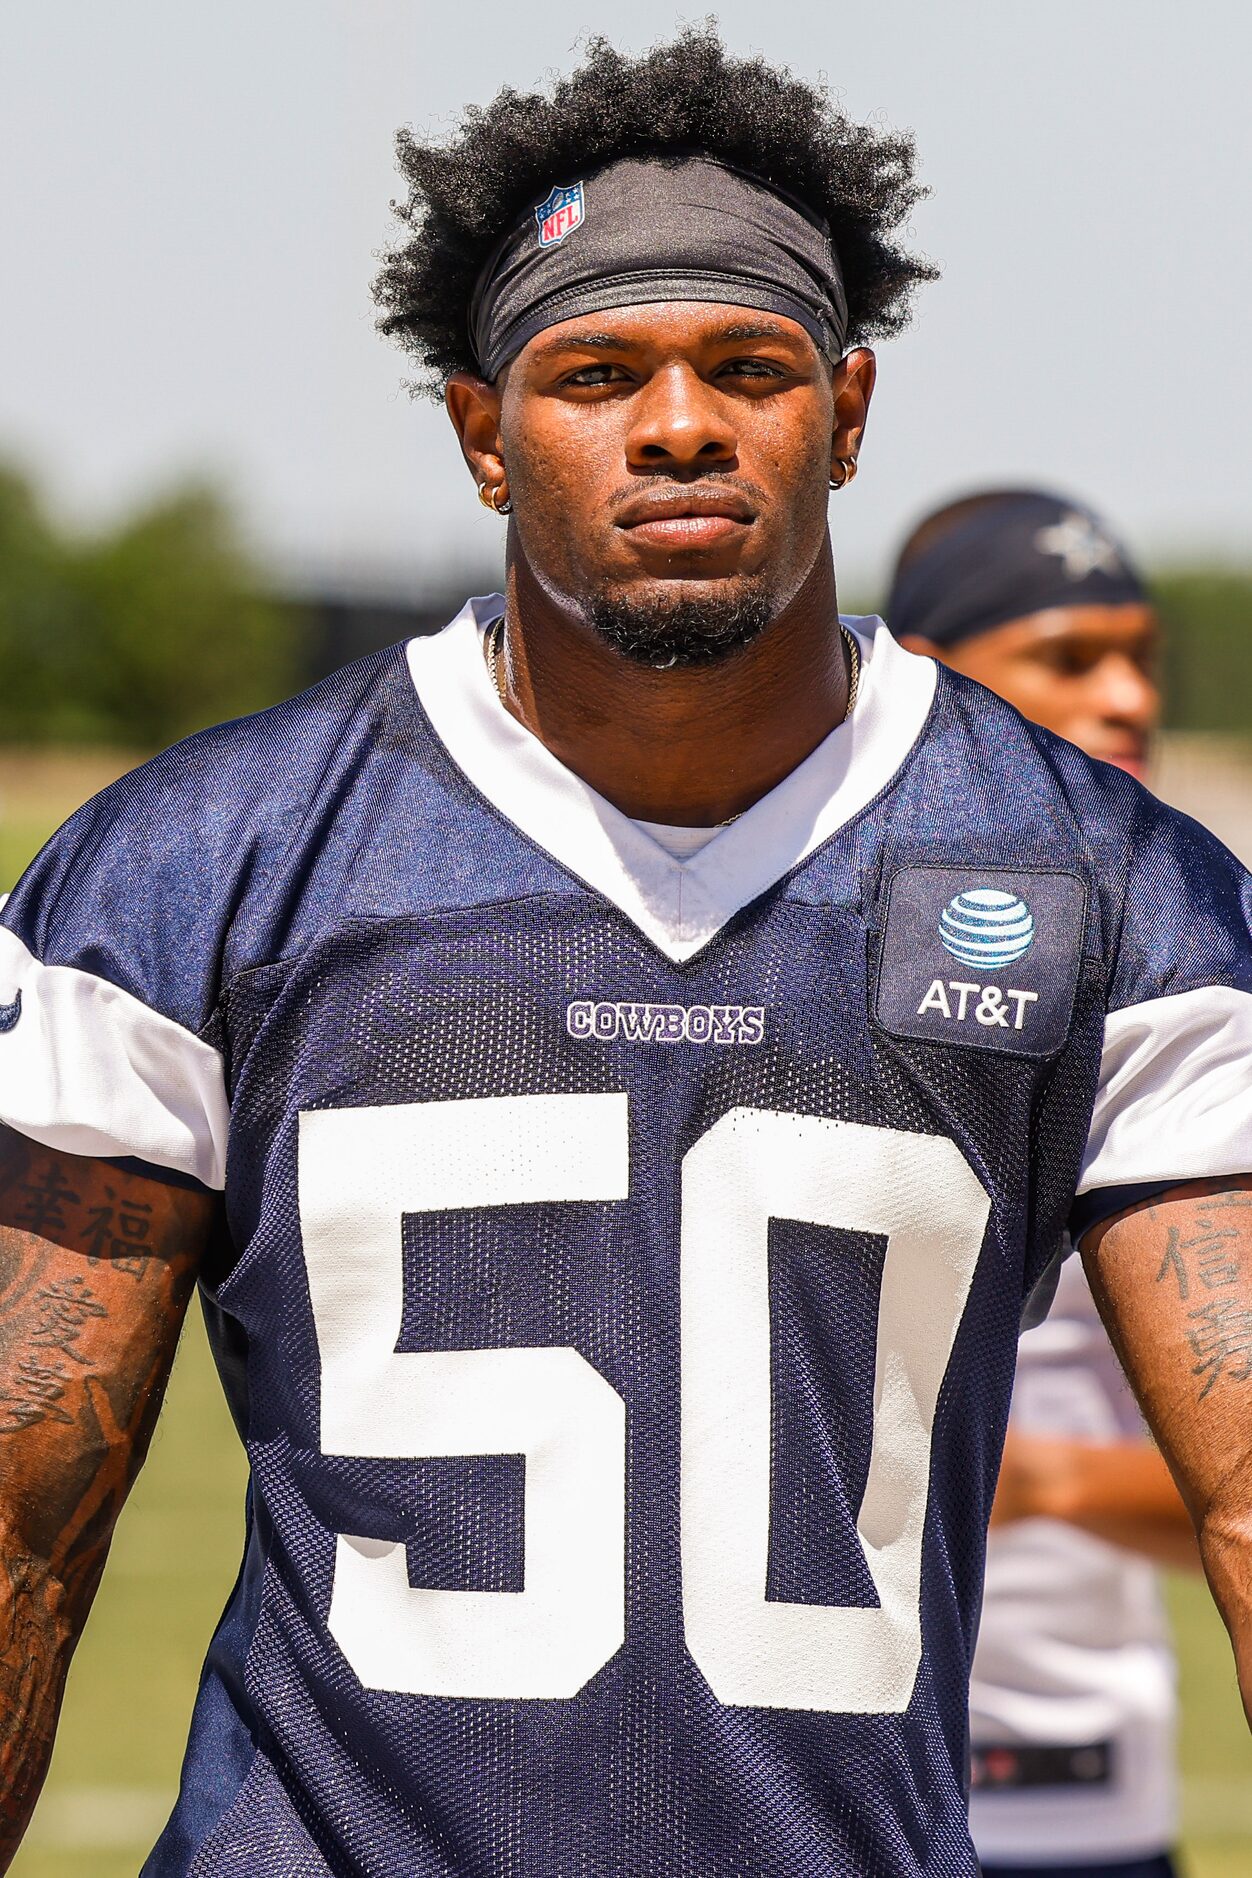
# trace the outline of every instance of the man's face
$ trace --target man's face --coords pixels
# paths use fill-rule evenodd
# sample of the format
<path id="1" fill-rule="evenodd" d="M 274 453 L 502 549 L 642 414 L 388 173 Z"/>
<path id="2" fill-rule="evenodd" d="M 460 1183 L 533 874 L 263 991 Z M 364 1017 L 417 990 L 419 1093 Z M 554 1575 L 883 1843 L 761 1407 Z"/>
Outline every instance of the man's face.
<path id="1" fill-rule="evenodd" d="M 924 647 L 953 667 L 994 690 L 1027 717 L 1071 741 L 1091 755 L 1114 764 L 1142 780 L 1146 772 L 1150 736 L 1159 718 L 1160 698 L 1156 673 L 1159 648 L 1159 624 L 1152 608 L 1143 604 L 1057 608 L 1008 623 L 946 648 Z"/>
<path id="2" fill-rule="evenodd" d="M 508 367 L 500 385 L 499 442 L 515 514 L 516 548 L 548 596 L 589 622 L 622 651 L 655 664 L 714 659 L 755 637 L 794 599 L 827 543 L 827 498 L 832 456 L 849 415 L 862 422 L 874 371 L 870 353 L 853 354 L 834 371 L 801 326 L 781 316 L 720 304 L 681 302 L 629 307 L 570 320 L 539 333 Z"/>

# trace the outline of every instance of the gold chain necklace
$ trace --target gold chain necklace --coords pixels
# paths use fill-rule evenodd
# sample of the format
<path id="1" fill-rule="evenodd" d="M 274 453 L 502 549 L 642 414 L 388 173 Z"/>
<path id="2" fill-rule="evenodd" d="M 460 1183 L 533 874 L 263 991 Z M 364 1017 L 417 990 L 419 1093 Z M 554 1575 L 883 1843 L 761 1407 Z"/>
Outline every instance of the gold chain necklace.
<path id="1" fill-rule="evenodd" d="M 505 618 L 501 614 L 488 628 L 485 640 L 486 660 L 490 677 L 501 703 L 505 703 L 505 685 L 499 666 L 499 655 L 503 641 Z"/>
<path id="2" fill-rule="evenodd" d="M 503 646 L 505 630 L 505 617 L 501 614 L 487 629 L 484 645 L 486 662 L 491 683 L 502 705 L 506 704 L 506 679 L 500 664 L 500 653 Z M 861 671 L 861 658 L 859 642 L 840 620 L 840 632 L 846 648 L 848 660 L 848 691 L 843 723 L 849 719 L 856 705 Z M 719 823 L 717 827 L 727 827 L 740 818 L 738 813 Z"/>
<path id="3" fill-rule="evenodd" d="M 842 722 L 846 722 L 851 716 L 856 704 L 861 673 L 861 655 L 858 640 L 840 620 L 840 631 L 848 653 L 849 667 L 847 704 Z"/>

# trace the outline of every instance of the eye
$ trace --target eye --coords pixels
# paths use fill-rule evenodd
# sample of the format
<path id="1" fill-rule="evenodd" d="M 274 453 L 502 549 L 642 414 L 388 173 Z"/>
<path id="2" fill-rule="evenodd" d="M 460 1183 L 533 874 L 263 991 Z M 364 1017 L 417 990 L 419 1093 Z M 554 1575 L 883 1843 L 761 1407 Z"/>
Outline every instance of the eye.
<path id="1" fill-rule="evenodd" d="M 1089 672 L 1098 660 L 1099 655 L 1080 643 L 1058 642 L 1040 649 L 1040 663 L 1060 676 L 1069 677 L 1080 677 Z"/>
<path id="2" fill-rule="evenodd" d="M 563 377 L 561 381 L 562 386 L 578 388 L 596 388 L 629 381 L 629 374 L 619 365 L 608 363 L 593 363 L 577 369 Z"/>
<path id="3" fill-rule="evenodd" d="M 719 367 L 716 376 L 723 377 L 730 375 L 748 378 L 781 379 L 788 375 L 784 368 L 768 360 L 757 357 L 745 357 L 729 360 Z"/>

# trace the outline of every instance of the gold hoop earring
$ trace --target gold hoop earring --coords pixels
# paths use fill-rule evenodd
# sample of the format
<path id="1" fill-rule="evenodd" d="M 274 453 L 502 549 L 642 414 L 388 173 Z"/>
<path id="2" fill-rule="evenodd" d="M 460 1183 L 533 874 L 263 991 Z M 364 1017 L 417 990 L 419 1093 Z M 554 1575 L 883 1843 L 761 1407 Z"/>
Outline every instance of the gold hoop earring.
<path id="1" fill-rule="evenodd" d="M 843 472 L 842 477 L 837 481 L 831 477 L 829 486 L 832 491 L 838 491 L 854 480 L 857 472 L 857 462 L 855 457 L 840 460 L 840 466 Z"/>
<path id="2" fill-rule="evenodd" d="M 502 503 L 498 499 L 504 489 L 502 484 L 492 485 L 485 483 L 478 486 L 478 497 L 483 506 L 492 510 L 495 514 L 505 516 L 512 514 L 512 505 L 507 496 Z"/>

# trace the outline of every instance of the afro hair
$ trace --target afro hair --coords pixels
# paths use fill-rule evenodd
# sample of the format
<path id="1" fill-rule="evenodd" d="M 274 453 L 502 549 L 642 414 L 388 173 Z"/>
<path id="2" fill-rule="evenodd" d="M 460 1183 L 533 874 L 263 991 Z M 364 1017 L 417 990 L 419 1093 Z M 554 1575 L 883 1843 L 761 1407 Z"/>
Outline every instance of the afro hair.
<path id="1" fill-rule="evenodd" d="M 851 344 L 895 333 L 907 322 L 913 289 L 938 273 L 927 261 L 907 254 L 891 237 L 926 191 L 916 182 L 912 137 L 853 123 L 836 110 L 827 91 L 759 58 L 734 59 L 708 24 L 630 59 L 599 37 L 589 42 L 583 64 L 545 93 L 503 89 L 487 107 L 469 107 L 454 139 L 443 145 L 401 130 L 397 140 L 399 166 L 408 186 L 407 200 L 392 204 L 406 232 L 385 255 L 374 288 L 381 330 L 401 343 L 418 369 L 414 388 L 439 398 L 452 371 L 476 369 L 468 331 L 468 308 L 477 276 L 499 238 L 529 204 L 547 194 L 553 180 L 627 156 L 700 152 L 757 174 L 787 190 L 828 222 L 844 274 Z"/>

